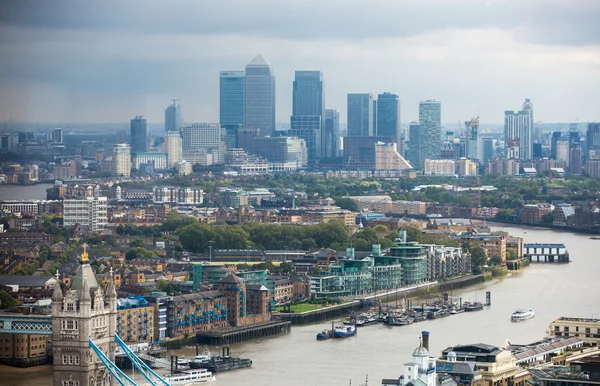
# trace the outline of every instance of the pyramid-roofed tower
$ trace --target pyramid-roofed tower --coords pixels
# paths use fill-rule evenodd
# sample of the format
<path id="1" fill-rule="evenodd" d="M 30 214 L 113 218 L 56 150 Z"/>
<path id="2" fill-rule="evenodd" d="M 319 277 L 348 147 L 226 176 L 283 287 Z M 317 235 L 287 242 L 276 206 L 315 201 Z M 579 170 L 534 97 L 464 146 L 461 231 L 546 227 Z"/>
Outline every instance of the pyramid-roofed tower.
<path id="1" fill-rule="evenodd" d="M 271 63 L 269 62 L 259 53 L 256 57 L 255 56 L 249 64 L 248 62 L 248 66 L 271 66 Z"/>

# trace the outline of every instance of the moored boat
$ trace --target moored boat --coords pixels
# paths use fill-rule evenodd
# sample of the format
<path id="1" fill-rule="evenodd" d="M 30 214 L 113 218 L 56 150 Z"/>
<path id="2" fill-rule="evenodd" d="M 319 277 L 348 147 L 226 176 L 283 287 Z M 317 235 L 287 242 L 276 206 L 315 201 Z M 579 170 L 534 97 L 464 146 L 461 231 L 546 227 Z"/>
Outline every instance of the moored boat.
<path id="1" fill-rule="evenodd" d="M 319 340 L 325 340 L 333 338 L 333 331 L 328 329 L 324 329 L 324 330 L 316 335 L 316 339 Z"/>
<path id="2" fill-rule="evenodd" d="M 589 237 L 589 239 L 596 240 L 600 240 L 600 236 L 593 236 Z"/>
<path id="3" fill-rule="evenodd" d="M 165 376 L 165 380 L 172 386 L 192 386 L 201 384 L 217 380 L 213 373 L 208 370 L 203 368 L 203 369 L 186 370 L 180 373 Z"/>
<path id="4" fill-rule="evenodd" d="M 516 322 L 517 322 L 533 318 L 535 316 L 535 312 L 531 309 L 520 309 L 516 311 L 511 315 L 511 321 Z"/>
<path id="5" fill-rule="evenodd" d="M 474 302 L 472 303 L 464 303 L 464 307 L 465 311 L 470 312 L 483 310 L 484 306 L 484 304 L 479 302 Z"/>
<path id="6" fill-rule="evenodd" d="M 242 358 L 227 356 L 213 356 L 207 361 L 202 363 L 202 367 L 214 373 L 227 371 L 236 369 L 252 367 L 252 360 L 246 358 Z"/>
<path id="7" fill-rule="evenodd" d="M 389 315 L 385 323 L 388 325 L 397 326 L 408 325 L 413 323 L 413 319 L 409 317 L 403 315 L 401 316 L 395 316 L 391 315 L 390 317 Z"/>
<path id="8" fill-rule="evenodd" d="M 337 326 L 334 328 L 333 335 L 334 338 L 344 338 L 356 335 L 356 328 L 353 324 L 352 326 Z"/>

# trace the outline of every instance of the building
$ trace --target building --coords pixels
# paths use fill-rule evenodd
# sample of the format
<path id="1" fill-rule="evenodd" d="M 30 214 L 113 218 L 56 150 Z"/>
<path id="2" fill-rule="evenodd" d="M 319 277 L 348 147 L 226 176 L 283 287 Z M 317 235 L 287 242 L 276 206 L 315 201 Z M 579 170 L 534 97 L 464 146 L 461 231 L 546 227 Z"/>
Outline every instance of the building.
<path id="1" fill-rule="evenodd" d="M 492 174 L 508 176 L 519 174 L 520 164 L 517 160 L 513 159 L 494 158 L 488 162 L 487 167 L 487 173 Z"/>
<path id="2" fill-rule="evenodd" d="M 63 139 L 63 129 L 61 128 L 55 128 L 52 133 L 52 136 L 53 142 L 62 144 L 64 142 Z"/>
<path id="3" fill-rule="evenodd" d="M 220 118 L 219 122 L 222 128 L 226 131 L 227 137 L 227 148 L 234 148 L 238 147 L 237 142 L 237 130 L 244 125 L 245 81 L 245 75 L 244 71 L 220 71 Z"/>
<path id="4" fill-rule="evenodd" d="M 45 335 L 23 334 L 0 334 L 0 362 L 14 366 L 23 367 L 33 366 L 47 364 L 48 362 L 49 342 L 49 336 Z"/>
<path id="5" fill-rule="evenodd" d="M 324 151 L 322 155 L 323 158 L 327 158 L 336 157 L 340 155 L 340 144 L 339 121 L 339 111 L 334 109 L 326 109 L 325 116 L 325 132 L 323 142 L 323 147 Z"/>
<path id="6" fill-rule="evenodd" d="M 306 116 L 319 117 L 320 127 L 313 126 L 314 133 L 310 133 L 306 128 L 300 133 L 290 133 L 306 140 L 310 162 L 313 163 L 321 158 L 324 153 L 331 153 L 331 148 L 325 149 L 326 140 L 325 142 L 325 101 L 323 89 L 323 75 L 321 71 L 296 71 L 293 86 L 293 106 L 292 115 L 297 117 L 300 116 Z M 301 129 L 294 124 L 290 128 L 295 130 Z M 291 119 L 297 123 L 298 120 Z"/>
<path id="7" fill-rule="evenodd" d="M 424 159 L 424 168 L 423 170 L 425 175 L 442 176 L 452 176 L 456 174 L 456 164 L 454 160 L 432 159 Z"/>
<path id="8" fill-rule="evenodd" d="M 308 164 L 316 164 L 320 159 L 322 116 L 314 115 L 291 115 L 291 124 L 289 132 L 288 132 L 290 136 L 301 138 L 306 142 Z"/>
<path id="9" fill-rule="evenodd" d="M 129 144 L 114 144 L 113 147 L 113 153 L 112 170 L 113 174 L 117 176 L 129 178 L 131 173 L 131 150 Z"/>
<path id="10" fill-rule="evenodd" d="M 280 165 L 274 169 L 283 169 L 277 171 L 294 170 L 301 168 L 307 164 L 309 150 L 307 147 L 305 139 L 293 137 L 281 137 L 261 136 L 261 131 L 258 129 L 241 128 L 238 132 L 238 143 L 246 152 L 267 159 L 271 164 Z"/>
<path id="11" fill-rule="evenodd" d="M 380 142 L 375 144 L 375 170 L 408 170 L 412 169 L 411 165 L 405 160 L 403 156 L 398 153 L 396 143 L 382 143 Z"/>
<path id="12" fill-rule="evenodd" d="M 402 268 L 402 285 L 409 285 L 422 283 L 427 280 L 428 262 L 428 258 L 427 247 L 414 242 L 401 242 L 392 247 L 391 247 L 387 257 L 390 258 L 396 259 Z"/>
<path id="13" fill-rule="evenodd" d="M 80 197 L 82 198 L 68 199 L 63 200 L 63 223 L 64 227 L 72 227 L 78 224 L 93 233 L 100 232 L 106 229 L 107 223 L 107 197 Z"/>
<path id="14" fill-rule="evenodd" d="M 274 72 L 271 64 L 264 59 L 259 53 L 246 67 L 245 72 L 244 111 L 244 126 L 248 128 L 257 128 L 267 135 L 274 134 L 275 130 L 276 93 Z"/>
<path id="15" fill-rule="evenodd" d="M 175 296 L 171 297 L 167 303 L 167 337 L 171 338 L 180 339 L 190 337 L 194 337 L 198 331 L 205 331 L 227 326 L 227 322 L 229 315 L 228 309 L 229 307 L 225 293 L 220 291 L 204 291 L 204 292 Z"/>
<path id="16" fill-rule="evenodd" d="M 591 176 L 592 177 L 600 177 L 600 158 L 596 158 L 598 159 L 588 159 L 585 164 L 585 172 Z"/>
<path id="17" fill-rule="evenodd" d="M 483 166 L 485 164 L 494 157 L 494 139 L 492 138 L 481 138 L 480 145 L 481 143 L 481 152 L 480 162 Z"/>
<path id="18" fill-rule="evenodd" d="M 562 203 L 556 205 L 553 214 L 553 225 L 564 226 L 568 226 L 572 225 L 574 218 L 575 213 L 573 208 L 570 204 Z"/>
<path id="19" fill-rule="evenodd" d="M 557 131 L 558 132 L 552 132 L 552 135 L 550 141 L 551 149 L 551 154 L 550 158 L 556 160 L 557 158 L 557 142 L 561 139 L 562 135 L 562 133 Z"/>
<path id="20" fill-rule="evenodd" d="M 521 210 L 521 221 L 524 223 L 541 223 L 544 216 L 552 211 L 552 206 L 548 204 L 543 203 L 541 204 L 525 204 Z"/>
<path id="21" fill-rule="evenodd" d="M 431 100 L 421 101 L 419 105 L 419 121 L 421 128 L 421 134 L 420 138 L 421 148 L 421 152 L 423 159 L 436 159 L 440 157 L 441 141 L 441 104 L 439 101 Z"/>
<path id="22" fill-rule="evenodd" d="M 398 95 L 387 92 L 378 95 L 376 114 L 377 119 L 376 126 L 377 130 L 375 135 L 381 136 L 385 136 L 393 138 L 396 145 L 400 140 L 400 101 Z"/>
<path id="23" fill-rule="evenodd" d="M 376 162 L 376 145 L 379 143 L 393 143 L 393 139 L 390 137 L 372 136 L 348 136 L 344 138 L 343 162 L 346 168 L 351 168 L 351 170 L 374 170 Z"/>
<path id="24" fill-rule="evenodd" d="M 586 137 L 586 141 L 587 151 L 586 158 L 588 157 L 592 158 L 600 156 L 600 122 L 590 122 L 587 126 Z"/>
<path id="25" fill-rule="evenodd" d="M 148 152 L 148 136 L 147 123 L 146 118 L 141 116 L 137 116 L 131 119 L 130 126 L 130 138 L 131 152 L 134 154 L 140 152 Z"/>
<path id="26" fill-rule="evenodd" d="M 465 121 L 466 139 L 467 142 L 466 147 L 465 157 L 471 159 L 477 160 L 481 160 L 482 157 L 480 145 L 479 130 L 479 117 L 470 119 L 470 121 Z"/>
<path id="27" fill-rule="evenodd" d="M 188 162 L 184 160 L 180 161 L 177 161 L 174 166 L 176 170 L 178 175 L 183 176 L 192 174 L 193 170 L 193 165 L 189 162 Z"/>
<path id="28" fill-rule="evenodd" d="M 436 360 L 434 357 L 430 357 L 428 349 L 421 338 L 420 344 L 413 352 L 412 357 L 412 361 L 403 364 L 403 375 L 396 379 L 382 379 L 382 386 L 437 386 Z M 423 334 L 429 334 L 428 332 L 424 331 Z"/>
<path id="29" fill-rule="evenodd" d="M 570 173 L 577 175 L 582 175 L 582 152 L 581 145 L 578 141 L 571 144 L 570 153 L 570 158 L 569 167 Z"/>
<path id="30" fill-rule="evenodd" d="M 347 136 L 374 136 L 374 129 L 373 94 L 347 94 Z M 344 142 L 344 148 L 346 145 Z"/>
<path id="31" fill-rule="evenodd" d="M 475 233 L 473 234 L 463 235 L 458 237 L 459 241 L 465 242 L 465 241 L 469 242 L 473 241 L 477 243 L 486 250 L 487 259 L 497 256 L 501 258 L 503 265 L 506 261 L 506 243 L 507 245 L 506 235 L 502 234 Z"/>
<path id="32" fill-rule="evenodd" d="M 505 154 L 506 158 L 514 158 L 522 161 L 533 159 L 533 107 L 529 98 L 526 98 L 521 111 L 505 111 L 504 133 L 505 139 Z"/>
<path id="33" fill-rule="evenodd" d="M 171 104 L 165 109 L 165 133 L 172 132 L 180 132 L 183 126 L 183 122 L 181 112 L 181 106 L 178 99 L 173 99 Z"/>
<path id="34" fill-rule="evenodd" d="M 577 386 L 592 385 L 596 385 L 600 384 L 600 355 L 593 355 L 595 356 L 584 357 L 580 359 L 567 362 L 568 366 L 558 366 L 543 368 L 537 368 L 529 370 L 533 378 L 527 383 L 537 386 L 555 386 L 572 385 Z"/>
<path id="35" fill-rule="evenodd" d="M 482 372 L 482 377 L 485 385 L 502 386 L 512 386 L 514 383 L 514 378 L 517 368 L 515 364 L 515 359 L 510 351 L 502 349 L 498 347 L 481 343 L 465 345 L 450 347 L 442 351 L 442 359 L 446 361 L 467 362 L 475 362 L 477 366 Z"/>
<path id="36" fill-rule="evenodd" d="M 143 165 L 151 164 L 154 169 L 167 169 L 167 153 L 145 152 L 140 152 L 138 153 L 134 153 L 133 158 L 133 168 L 138 170 L 142 168 Z"/>
<path id="37" fill-rule="evenodd" d="M 180 130 L 172 130 L 166 132 L 164 137 L 165 147 L 167 158 L 167 168 L 174 168 L 176 163 L 181 161 L 183 156 L 182 141 Z"/>
<path id="38" fill-rule="evenodd" d="M 80 265 L 70 287 L 64 296 L 59 285 L 55 286 L 52 298 L 52 342 L 53 364 L 53 386 L 63 386 L 110 385 L 114 382 L 112 377 L 90 345 L 90 340 L 105 354 L 108 359 L 114 362 L 115 358 L 116 308 L 116 291 L 111 279 L 105 292 L 98 285 L 94 274 L 89 264 L 89 259 L 85 248 L 80 260 Z"/>
<path id="39" fill-rule="evenodd" d="M 220 125 L 215 123 L 192 123 L 185 126 L 183 130 L 183 141 L 182 139 L 183 158 L 191 162 L 190 156 L 188 156 L 188 152 L 192 152 L 200 150 L 204 150 L 212 154 L 212 162 L 207 164 L 220 164 L 224 163 L 225 139 Z"/>
<path id="40" fill-rule="evenodd" d="M 10 213 L 11 214 L 31 215 L 35 216 L 40 215 L 45 213 L 50 214 L 62 214 L 62 201 L 58 200 L 5 200 L 0 202 L 0 211 L 4 214 Z"/>
<path id="41" fill-rule="evenodd" d="M 568 141 L 566 140 L 559 140 L 556 144 L 556 160 L 564 162 L 567 166 L 569 165 L 570 157 L 570 146 Z"/>
<path id="42" fill-rule="evenodd" d="M 569 317 L 561 317 L 551 322 L 548 331 L 548 336 L 552 337 L 563 338 L 577 337 L 587 343 L 596 344 L 600 343 L 600 319 Z"/>
<path id="43" fill-rule="evenodd" d="M 424 166 L 424 161 L 422 149 L 422 142 L 425 138 L 422 134 L 421 125 L 417 122 L 411 122 L 409 126 L 409 138 L 408 147 L 406 152 L 408 160 L 414 168 L 422 170 Z"/>
<path id="44" fill-rule="evenodd" d="M 461 176 L 475 176 L 479 174 L 478 171 L 478 162 L 468 158 L 462 158 L 458 160 L 458 174 Z"/>
<path id="45" fill-rule="evenodd" d="M 156 305 L 151 304 L 142 296 L 131 295 L 126 298 L 121 299 L 117 299 L 117 326 L 116 331 L 123 341 L 130 343 L 152 343 L 155 339 L 155 332 L 156 324 L 155 311 Z"/>
<path id="46" fill-rule="evenodd" d="M 199 205 L 203 203 L 203 190 L 199 188 L 173 187 L 172 186 L 155 186 L 153 189 L 153 203 L 165 203 L 183 205 Z"/>

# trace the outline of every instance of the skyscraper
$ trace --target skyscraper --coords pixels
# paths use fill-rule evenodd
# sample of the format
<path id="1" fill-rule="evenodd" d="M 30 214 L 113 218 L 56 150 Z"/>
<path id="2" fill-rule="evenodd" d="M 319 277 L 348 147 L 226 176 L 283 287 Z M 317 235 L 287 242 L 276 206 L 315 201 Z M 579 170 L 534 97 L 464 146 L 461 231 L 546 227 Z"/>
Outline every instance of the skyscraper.
<path id="1" fill-rule="evenodd" d="M 376 113 L 376 135 L 381 136 L 389 136 L 395 138 L 395 143 L 398 143 L 400 138 L 400 103 L 398 95 L 387 92 L 378 95 L 376 106 L 377 106 Z"/>
<path id="2" fill-rule="evenodd" d="M 374 136 L 373 108 L 373 94 L 347 94 L 347 136 Z"/>
<path id="3" fill-rule="evenodd" d="M 53 141 L 57 143 L 63 143 L 63 129 L 61 128 L 55 128 L 53 132 Z"/>
<path id="4" fill-rule="evenodd" d="M 480 160 L 481 156 L 479 142 L 479 117 L 473 118 L 469 121 L 465 121 L 465 128 L 467 133 L 468 139 L 466 146 L 466 157 L 472 159 Z"/>
<path id="5" fill-rule="evenodd" d="M 167 168 L 175 168 L 175 163 L 182 160 L 182 144 L 180 132 L 179 130 L 175 131 L 168 131 L 165 135 L 165 147 L 167 155 Z"/>
<path id="6" fill-rule="evenodd" d="M 587 126 L 586 136 L 587 154 L 588 157 L 593 158 L 600 156 L 600 122 L 590 122 Z"/>
<path id="7" fill-rule="evenodd" d="M 409 126 L 409 139 L 407 153 L 407 159 L 415 169 L 423 169 L 424 163 L 424 159 L 422 153 L 422 139 L 423 135 L 422 130 L 420 123 L 416 122 L 411 122 Z"/>
<path id="8" fill-rule="evenodd" d="M 339 128 L 339 111 L 334 109 L 326 109 L 325 128 L 325 145 L 326 153 L 322 155 L 325 157 L 335 157 L 339 156 L 340 147 L 339 145 L 340 141 Z"/>
<path id="9" fill-rule="evenodd" d="M 419 118 L 421 129 L 421 153 L 422 159 L 436 159 L 440 157 L 441 141 L 441 104 L 439 101 L 431 100 L 421 101 L 419 105 Z"/>
<path id="10" fill-rule="evenodd" d="M 173 99 L 172 104 L 168 106 L 165 110 L 165 132 L 172 131 L 179 131 L 182 129 L 183 125 L 181 113 L 181 106 L 178 99 Z"/>
<path id="11" fill-rule="evenodd" d="M 526 98 L 521 111 L 505 111 L 505 123 L 504 130 L 506 146 L 506 158 L 513 158 L 521 160 L 531 160 L 533 151 L 533 105 L 529 98 Z"/>
<path id="12" fill-rule="evenodd" d="M 325 137 L 325 102 L 323 90 L 323 74 L 319 71 L 296 71 L 293 86 L 293 113 L 290 134 L 305 139 L 308 152 L 309 163 L 314 163 L 321 159 L 326 150 L 323 146 L 326 144 Z M 308 127 L 309 121 L 315 124 Z M 302 127 L 298 126 L 302 122 Z"/>
<path id="13" fill-rule="evenodd" d="M 258 128 L 266 135 L 274 134 L 276 126 L 275 111 L 276 105 L 275 78 L 272 66 L 259 54 L 246 66 L 245 73 L 244 114 L 244 126 L 250 128 Z"/>
<path id="14" fill-rule="evenodd" d="M 226 130 L 228 138 L 228 148 L 237 147 L 237 130 L 244 125 L 244 110 L 245 76 L 244 71 L 220 71 L 220 126 Z"/>
<path id="15" fill-rule="evenodd" d="M 113 147 L 113 151 L 112 158 L 113 156 L 112 171 L 115 176 L 130 177 L 131 169 L 131 152 L 129 144 L 114 144 Z"/>
<path id="16" fill-rule="evenodd" d="M 551 142 L 551 159 L 557 160 L 557 142 L 561 139 L 562 135 L 561 131 L 557 131 L 552 133 Z M 599 139 L 600 141 L 600 137 L 599 135 Z"/>
<path id="17" fill-rule="evenodd" d="M 130 125 L 131 133 L 130 137 L 131 145 L 131 153 L 148 152 L 148 138 L 147 123 L 146 118 L 141 116 L 137 116 L 131 120 Z"/>

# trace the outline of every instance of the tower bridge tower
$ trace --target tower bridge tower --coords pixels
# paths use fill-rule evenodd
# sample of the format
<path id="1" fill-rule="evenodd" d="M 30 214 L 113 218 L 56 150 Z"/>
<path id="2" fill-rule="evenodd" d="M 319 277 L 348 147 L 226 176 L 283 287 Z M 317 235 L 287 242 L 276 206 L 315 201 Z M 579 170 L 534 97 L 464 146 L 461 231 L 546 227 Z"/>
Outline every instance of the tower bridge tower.
<path id="1" fill-rule="evenodd" d="M 116 291 L 111 277 L 105 292 L 100 288 L 89 263 L 89 257 L 84 243 L 84 250 L 80 259 L 80 265 L 70 288 L 63 297 L 59 283 L 55 286 L 52 298 L 52 320 L 53 386 L 114 386 L 114 379 L 90 346 L 89 339 L 91 338 L 113 363 L 115 358 L 116 306 Z"/>

